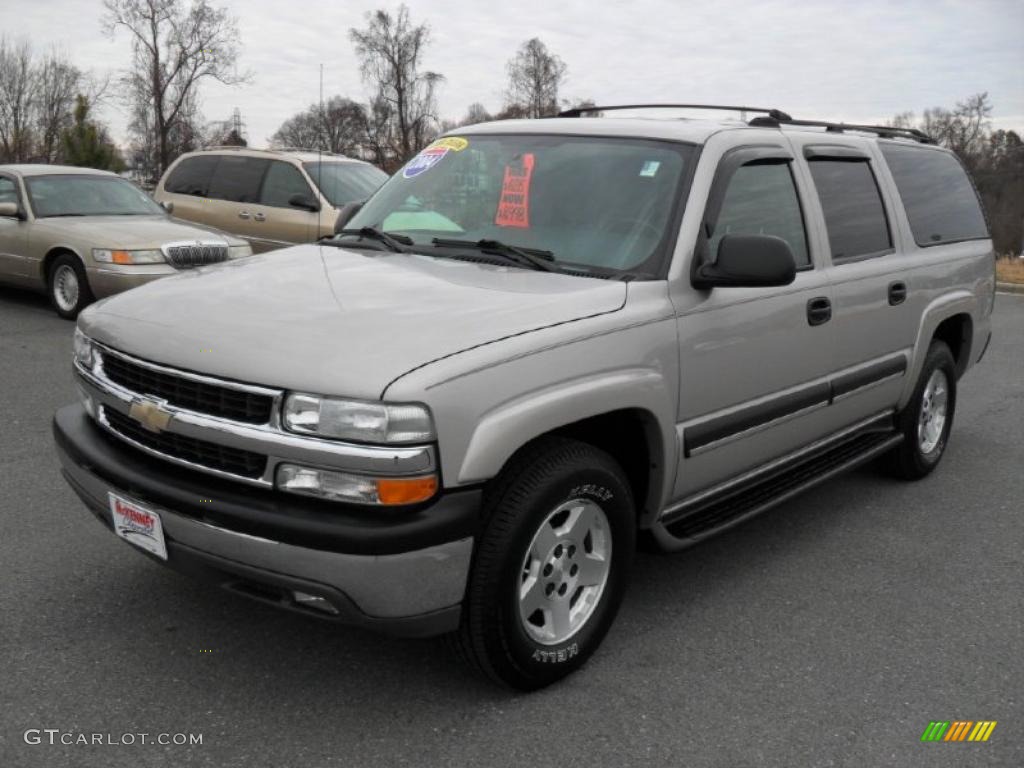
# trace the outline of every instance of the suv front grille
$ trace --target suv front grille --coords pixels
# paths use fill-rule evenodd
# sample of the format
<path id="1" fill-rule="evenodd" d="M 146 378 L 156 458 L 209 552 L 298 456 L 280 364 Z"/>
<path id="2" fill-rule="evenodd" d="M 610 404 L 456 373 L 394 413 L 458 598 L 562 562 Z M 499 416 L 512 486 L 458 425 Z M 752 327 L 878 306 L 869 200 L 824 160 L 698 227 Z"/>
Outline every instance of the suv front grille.
<path id="1" fill-rule="evenodd" d="M 204 414 L 252 424 L 264 424 L 269 423 L 274 399 L 267 395 L 252 393 L 198 381 L 145 367 L 117 355 L 104 352 L 102 356 L 103 371 L 108 379 L 133 392 L 158 398 L 176 406 Z"/>
<path id="2" fill-rule="evenodd" d="M 103 419 L 118 434 L 158 453 L 222 472 L 255 479 L 262 477 L 266 468 L 267 457 L 257 453 L 215 444 L 189 437 L 167 432 L 157 434 L 149 431 L 131 418 L 104 406 L 102 410 Z"/>
<path id="3" fill-rule="evenodd" d="M 228 248 L 225 244 L 209 243 L 197 243 L 195 244 L 187 244 L 169 245 L 164 248 L 165 256 L 169 264 L 179 269 L 185 269 L 227 261 L 228 255 Z"/>

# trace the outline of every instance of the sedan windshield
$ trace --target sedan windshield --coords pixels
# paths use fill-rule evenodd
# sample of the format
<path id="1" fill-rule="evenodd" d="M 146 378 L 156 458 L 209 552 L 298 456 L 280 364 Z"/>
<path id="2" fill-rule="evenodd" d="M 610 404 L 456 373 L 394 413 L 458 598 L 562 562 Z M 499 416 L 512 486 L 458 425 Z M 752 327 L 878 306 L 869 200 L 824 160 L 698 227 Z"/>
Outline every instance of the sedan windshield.
<path id="1" fill-rule="evenodd" d="M 332 206 L 340 207 L 347 203 L 364 201 L 374 193 L 388 178 L 387 174 L 372 165 L 354 162 L 325 162 L 303 162 L 304 169 Z"/>
<path id="2" fill-rule="evenodd" d="M 390 179 L 347 225 L 352 228 L 369 227 L 409 237 L 415 250 L 450 249 L 452 240 L 498 242 L 505 246 L 546 252 L 557 266 L 591 272 L 655 275 L 669 236 L 670 223 L 693 147 L 671 142 L 619 138 L 521 134 L 517 135 L 477 135 L 443 138 L 426 148 Z"/>
<path id="3" fill-rule="evenodd" d="M 123 215 L 153 215 L 166 213 L 145 192 L 126 180 L 111 176 L 69 175 L 56 175 L 32 176 L 25 179 L 35 217 Z"/>

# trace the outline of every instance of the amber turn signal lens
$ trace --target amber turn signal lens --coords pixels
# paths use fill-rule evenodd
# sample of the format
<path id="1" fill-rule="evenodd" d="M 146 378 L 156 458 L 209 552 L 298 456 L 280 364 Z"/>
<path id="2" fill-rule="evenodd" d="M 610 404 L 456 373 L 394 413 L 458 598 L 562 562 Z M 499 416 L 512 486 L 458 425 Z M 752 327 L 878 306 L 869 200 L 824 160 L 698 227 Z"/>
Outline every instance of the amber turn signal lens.
<path id="1" fill-rule="evenodd" d="M 131 255 L 129 252 L 122 250 L 111 250 L 112 263 L 116 264 L 129 265 L 134 263 Z"/>
<path id="2" fill-rule="evenodd" d="M 438 491 L 438 480 L 436 475 L 408 478 L 377 478 L 377 489 L 378 503 L 388 505 L 412 504 L 430 499 Z"/>

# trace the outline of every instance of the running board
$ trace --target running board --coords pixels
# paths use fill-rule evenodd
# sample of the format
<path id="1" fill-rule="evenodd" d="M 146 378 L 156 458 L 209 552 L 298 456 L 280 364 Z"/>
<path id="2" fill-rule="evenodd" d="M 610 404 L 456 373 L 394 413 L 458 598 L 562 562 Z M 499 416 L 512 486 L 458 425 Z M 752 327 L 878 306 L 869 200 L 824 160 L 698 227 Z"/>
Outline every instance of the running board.
<path id="1" fill-rule="evenodd" d="M 652 532 L 659 545 L 669 551 L 683 549 L 728 529 L 759 513 L 771 508 L 820 483 L 867 462 L 902 442 L 903 435 L 887 431 L 861 433 L 821 452 L 786 465 L 770 475 L 738 488 L 732 488 L 709 497 L 704 497 L 673 510 L 654 524 Z"/>

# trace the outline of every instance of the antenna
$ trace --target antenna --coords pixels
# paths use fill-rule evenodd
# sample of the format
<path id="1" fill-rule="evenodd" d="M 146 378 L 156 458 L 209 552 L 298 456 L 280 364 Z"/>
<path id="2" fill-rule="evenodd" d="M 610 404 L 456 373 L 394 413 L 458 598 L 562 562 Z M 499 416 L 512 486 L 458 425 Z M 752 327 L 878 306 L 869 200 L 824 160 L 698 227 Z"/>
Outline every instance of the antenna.
<path id="1" fill-rule="evenodd" d="M 324 125 L 325 117 L 323 93 L 323 77 L 324 67 L 322 62 L 320 68 L 319 93 L 320 112 L 318 149 L 317 180 L 318 193 L 322 198 L 326 198 L 322 186 L 322 155 L 324 132 Z M 318 207 L 317 216 L 318 214 L 317 231 L 317 241 L 320 238 L 322 229 L 322 216 L 323 204 Z"/>

